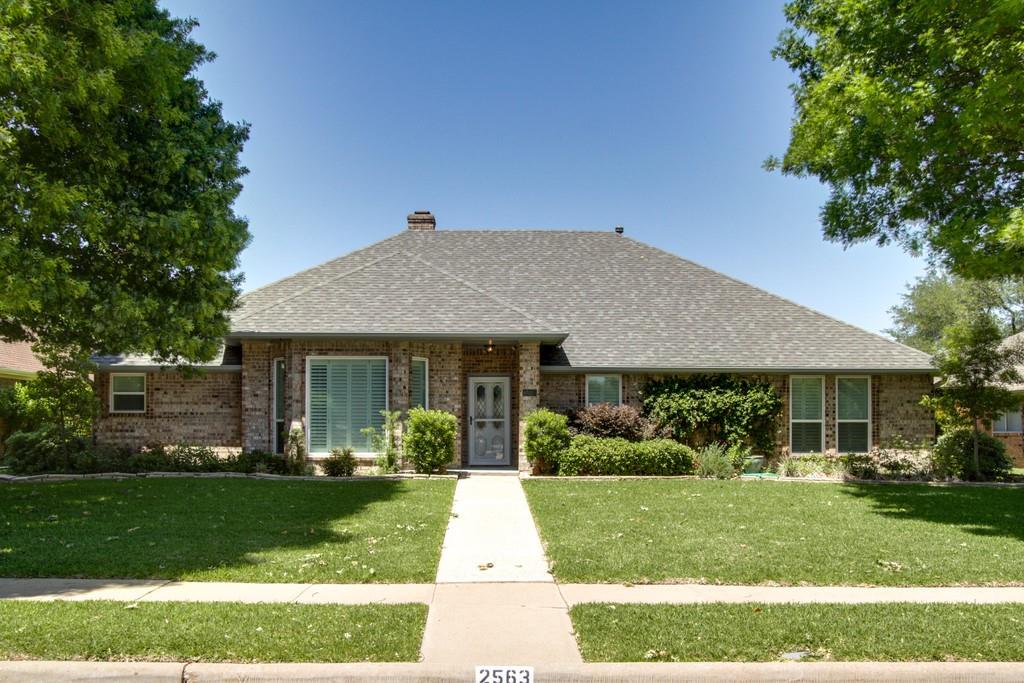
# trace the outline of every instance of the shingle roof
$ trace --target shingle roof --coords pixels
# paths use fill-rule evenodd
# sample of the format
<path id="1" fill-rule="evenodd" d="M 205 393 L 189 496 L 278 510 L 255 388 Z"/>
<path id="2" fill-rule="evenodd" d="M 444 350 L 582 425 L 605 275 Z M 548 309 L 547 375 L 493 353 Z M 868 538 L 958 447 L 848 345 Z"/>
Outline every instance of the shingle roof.
<path id="1" fill-rule="evenodd" d="M 45 368 L 32 351 L 30 343 L 25 341 L 17 342 L 0 342 L 0 373 L 7 371 L 12 374 L 21 375 L 39 372 Z"/>
<path id="2" fill-rule="evenodd" d="M 929 371 L 932 364 L 928 355 L 840 321 L 674 255 L 613 232 L 494 230 L 452 231 L 408 231 L 248 293 L 232 317 L 232 337 L 307 335 L 501 336 L 541 338 L 555 345 L 544 349 L 542 363 L 550 369 L 809 371 Z"/>
<path id="3" fill-rule="evenodd" d="M 165 363 L 160 363 L 151 356 L 136 354 L 110 354 L 108 355 L 95 355 L 90 359 L 102 368 L 115 371 L 138 372 L 174 367 Z M 209 362 L 189 365 L 211 371 L 237 371 L 241 369 L 242 355 L 240 345 L 222 345 L 213 359 Z"/>

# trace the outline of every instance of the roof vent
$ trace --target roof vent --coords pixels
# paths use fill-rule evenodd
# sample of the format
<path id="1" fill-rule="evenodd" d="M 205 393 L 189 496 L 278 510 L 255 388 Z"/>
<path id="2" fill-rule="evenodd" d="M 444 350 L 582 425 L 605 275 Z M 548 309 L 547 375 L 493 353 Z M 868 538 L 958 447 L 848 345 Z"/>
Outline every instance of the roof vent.
<path id="1" fill-rule="evenodd" d="M 614 230 L 616 234 L 621 235 L 624 233 L 624 227 L 620 225 L 615 227 Z"/>
<path id="2" fill-rule="evenodd" d="M 437 228 L 435 218 L 430 211 L 415 211 L 407 216 L 408 225 L 408 230 L 425 231 L 433 231 Z"/>

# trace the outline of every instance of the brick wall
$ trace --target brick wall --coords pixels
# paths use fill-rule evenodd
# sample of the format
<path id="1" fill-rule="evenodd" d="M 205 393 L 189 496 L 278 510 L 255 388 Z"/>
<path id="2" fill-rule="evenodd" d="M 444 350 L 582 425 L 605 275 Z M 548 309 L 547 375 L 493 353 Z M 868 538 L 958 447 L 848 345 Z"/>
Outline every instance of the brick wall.
<path id="1" fill-rule="evenodd" d="M 94 429 L 97 442 L 101 444 L 137 448 L 152 444 L 170 445 L 181 444 L 210 446 L 224 451 L 238 451 L 242 445 L 241 430 L 241 374 L 236 372 L 211 372 L 198 376 L 188 377 L 176 372 L 152 372 L 146 374 L 146 412 L 141 414 L 110 413 L 109 392 L 110 373 L 97 373 L 95 383 L 100 406 Z"/>
<path id="2" fill-rule="evenodd" d="M 878 375 L 872 377 L 872 444 L 878 445 L 898 435 L 914 442 L 934 439 L 934 424 L 930 411 L 920 405 L 920 399 L 931 390 L 932 380 L 928 375 Z M 585 374 L 541 374 L 541 405 L 563 413 L 570 413 L 585 405 Z M 789 436 L 789 375 L 757 375 L 747 377 L 769 382 L 783 399 L 783 409 L 775 425 L 776 456 L 788 452 Z M 825 405 L 824 425 L 826 450 L 835 450 L 837 446 L 836 423 L 836 375 L 824 375 Z M 623 374 L 622 379 L 623 403 L 642 409 L 642 389 L 651 381 L 665 376 L 644 374 Z"/>
<path id="3" fill-rule="evenodd" d="M 993 436 L 998 440 L 1003 442 L 1006 447 L 1006 453 L 1014 463 L 1015 467 L 1024 467 L 1024 434 L 1018 433 L 994 433 Z"/>

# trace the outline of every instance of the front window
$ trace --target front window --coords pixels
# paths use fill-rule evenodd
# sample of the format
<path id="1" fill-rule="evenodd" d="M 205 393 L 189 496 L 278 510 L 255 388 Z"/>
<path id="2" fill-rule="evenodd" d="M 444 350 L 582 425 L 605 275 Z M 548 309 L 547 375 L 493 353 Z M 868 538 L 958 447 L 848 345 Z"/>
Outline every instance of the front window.
<path id="1" fill-rule="evenodd" d="M 864 453 L 870 450 L 870 379 L 866 377 L 838 377 L 837 381 L 837 427 L 838 449 L 840 453 Z"/>
<path id="2" fill-rule="evenodd" d="M 275 432 L 274 453 L 283 453 L 286 440 L 285 425 L 285 363 L 283 358 L 274 359 L 274 426 Z"/>
<path id="3" fill-rule="evenodd" d="M 823 451 L 823 377 L 814 377 L 793 376 L 790 381 L 791 433 L 791 453 L 819 453 Z"/>
<path id="4" fill-rule="evenodd" d="M 621 404 L 621 377 L 617 375 L 586 375 L 586 405 L 592 405 L 604 403 L 615 405 Z"/>
<path id="5" fill-rule="evenodd" d="M 997 417 L 993 422 L 993 432 L 998 433 L 1022 433 L 1022 411 L 1018 408 L 1017 410 L 1005 413 Z"/>
<path id="6" fill-rule="evenodd" d="M 308 363 L 308 424 L 309 452 L 313 454 L 327 454 L 334 448 L 352 448 L 358 452 L 371 452 L 371 437 L 362 430 L 372 427 L 379 430 L 384 422 L 381 412 L 388 408 L 387 393 L 387 360 L 383 358 L 309 358 Z"/>
<path id="7" fill-rule="evenodd" d="M 429 408 L 428 371 L 428 361 L 424 358 L 413 358 L 411 363 L 410 384 L 410 406 L 414 407 Z"/>
<path id="8" fill-rule="evenodd" d="M 111 394 L 110 411 L 118 413 L 143 413 L 146 409 L 146 376 L 142 374 L 111 374 Z"/>

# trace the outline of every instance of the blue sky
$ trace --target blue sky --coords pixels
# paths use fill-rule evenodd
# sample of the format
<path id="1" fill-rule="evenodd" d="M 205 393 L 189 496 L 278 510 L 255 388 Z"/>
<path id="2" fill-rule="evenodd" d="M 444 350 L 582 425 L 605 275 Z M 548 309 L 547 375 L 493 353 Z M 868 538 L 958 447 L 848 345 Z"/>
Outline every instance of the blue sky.
<path id="1" fill-rule="evenodd" d="M 923 271 L 923 263 L 892 247 L 861 245 L 848 250 L 822 240 L 817 212 L 826 192 L 815 182 L 762 171 L 764 158 L 785 151 L 792 108 L 788 68 L 768 55 L 783 24 L 780 1 L 579 2 L 264 2 L 224 0 L 163 0 L 172 14 L 200 20 L 194 36 L 219 56 L 199 73 L 230 119 L 250 121 L 253 130 L 242 161 L 251 169 L 236 209 L 249 219 L 254 240 L 240 259 L 248 290 L 405 229 L 405 215 L 416 208 L 434 211 L 440 229 L 503 227 L 609 229 L 620 223 L 631 236 L 868 329 L 882 330 L 905 284 Z"/>

